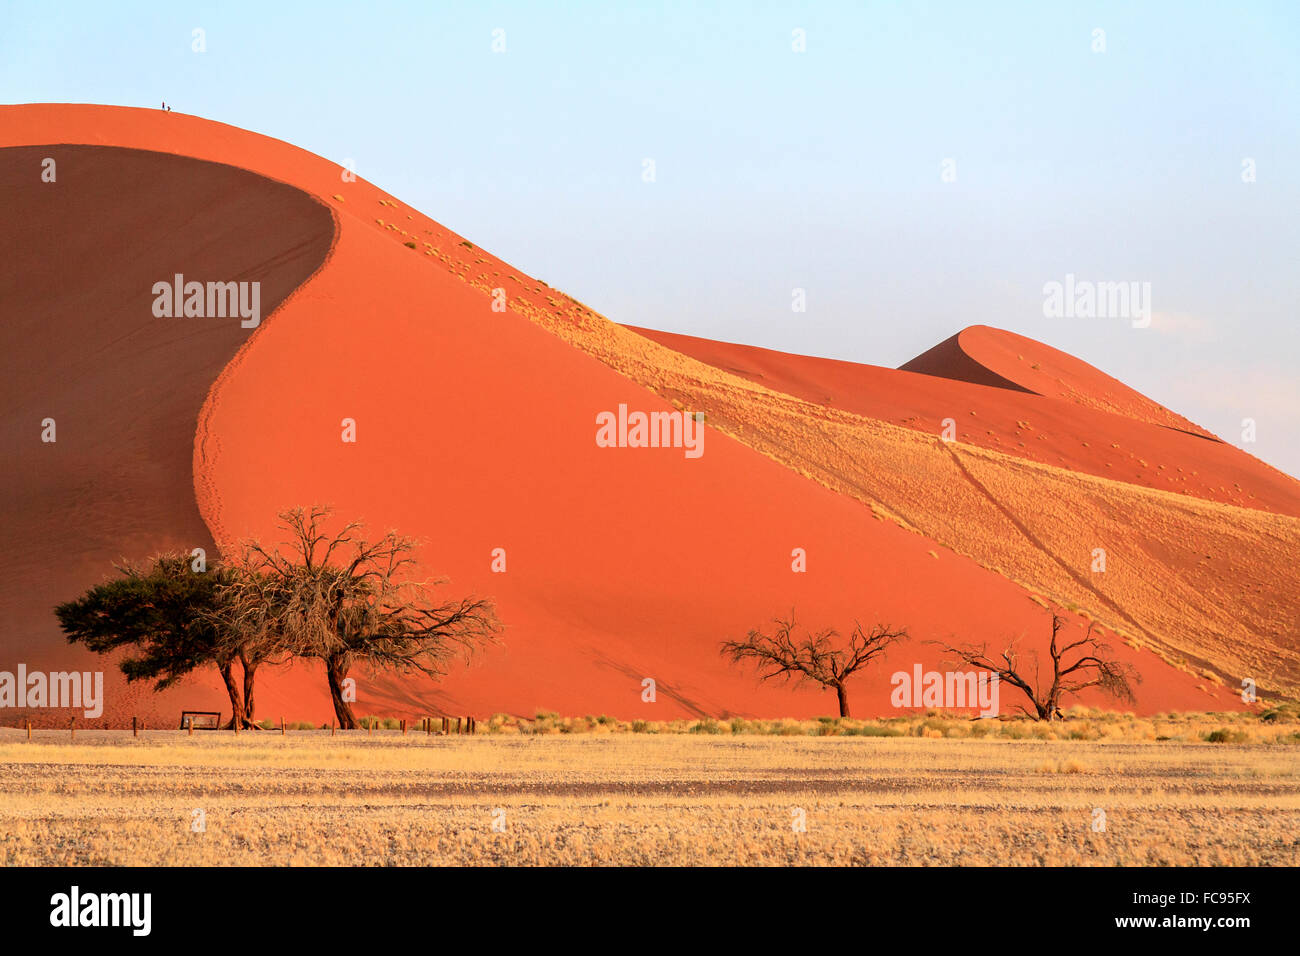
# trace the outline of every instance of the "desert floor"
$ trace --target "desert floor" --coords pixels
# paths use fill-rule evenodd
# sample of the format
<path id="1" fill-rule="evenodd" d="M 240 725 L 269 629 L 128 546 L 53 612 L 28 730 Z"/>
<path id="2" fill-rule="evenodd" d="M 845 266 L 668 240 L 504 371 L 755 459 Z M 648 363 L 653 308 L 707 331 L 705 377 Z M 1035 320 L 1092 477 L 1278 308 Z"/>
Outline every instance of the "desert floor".
<path id="1" fill-rule="evenodd" d="M 0 861 L 7 865 L 217 865 L 714 864 L 947 865 L 958 864 L 1295 865 L 1300 863 L 1300 748 L 1272 743 L 1207 743 L 1188 740 L 950 739 L 915 737 L 718 736 L 703 734 L 518 735 L 441 736 L 389 731 L 220 733 L 89 731 L 36 731 L 29 743 L 21 730 L 0 729 Z"/>

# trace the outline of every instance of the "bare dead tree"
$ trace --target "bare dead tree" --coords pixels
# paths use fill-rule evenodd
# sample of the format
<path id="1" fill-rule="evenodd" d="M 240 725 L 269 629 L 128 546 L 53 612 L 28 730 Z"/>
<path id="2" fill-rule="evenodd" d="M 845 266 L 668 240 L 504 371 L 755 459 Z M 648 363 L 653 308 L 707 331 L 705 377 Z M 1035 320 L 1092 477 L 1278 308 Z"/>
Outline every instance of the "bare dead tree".
<path id="1" fill-rule="evenodd" d="M 987 653 L 987 645 L 941 646 L 963 665 L 996 673 L 1000 681 L 1011 685 L 1022 691 L 1033 705 L 1034 714 L 1020 704 L 1021 711 L 1040 720 L 1061 720 L 1061 701 L 1085 689 L 1095 687 L 1112 697 L 1132 703 L 1136 702 L 1131 683 L 1141 683 L 1141 677 L 1134 668 L 1115 659 L 1110 647 L 1094 635 L 1095 623 L 1089 622 L 1083 636 L 1073 641 L 1063 640 L 1060 636 L 1068 621 L 1053 613 L 1049 655 L 1052 666 L 1051 682 L 1046 685 L 1041 679 L 1038 654 L 1031 651 L 1023 662 L 1015 639 L 994 658 Z"/>
<path id="2" fill-rule="evenodd" d="M 280 606 L 281 580 L 277 577 L 259 570 L 259 561 L 246 543 L 242 547 L 242 553 L 226 567 L 227 574 L 219 590 L 221 600 L 212 616 L 220 631 L 222 648 L 231 658 L 240 662 L 242 673 L 244 725 L 252 729 L 258 729 L 255 716 L 255 677 L 261 664 L 285 664 L 292 655 L 289 642 L 285 640 L 277 616 Z"/>
<path id="3" fill-rule="evenodd" d="M 474 598 L 436 602 L 431 591 L 444 580 L 416 581 L 405 577 L 414 569 L 416 542 L 391 530 L 372 542 L 361 537 L 362 525 L 354 520 L 332 534 L 324 529 L 331 509 L 319 506 L 282 511 L 278 517 L 289 538 L 277 547 L 266 547 L 256 541 L 245 542 L 241 564 L 248 579 L 239 603 L 240 634 L 261 633 L 256 649 L 266 660 L 281 655 L 319 659 L 324 663 L 335 713 L 342 729 L 357 727 L 345 683 L 352 665 L 359 662 L 372 671 L 386 670 L 441 678 L 456 657 L 470 658 L 475 651 L 495 641 L 501 627 L 490 601 Z"/>
<path id="4" fill-rule="evenodd" d="M 795 619 L 793 609 L 788 617 L 774 619 L 776 629 L 772 636 L 753 629 L 743 641 L 725 641 L 720 652 L 736 664 L 752 662 L 757 666 L 760 680 L 779 679 L 814 682 L 837 692 L 840 717 L 850 717 L 845 681 L 898 641 L 909 637 L 906 629 L 894 629 L 876 624 L 868 633 L 856 622 L 846 644 L 835 629 L 825 629 L 817 633 L 807 632 L 801 640 L 794 637 Z"/>

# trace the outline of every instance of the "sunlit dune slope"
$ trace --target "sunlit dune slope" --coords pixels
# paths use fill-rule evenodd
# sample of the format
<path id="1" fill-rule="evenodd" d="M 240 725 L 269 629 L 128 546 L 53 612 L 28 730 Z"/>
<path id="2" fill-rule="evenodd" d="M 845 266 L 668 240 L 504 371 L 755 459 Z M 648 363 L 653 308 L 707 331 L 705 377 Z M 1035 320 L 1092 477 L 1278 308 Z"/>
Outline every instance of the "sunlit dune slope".
<path id="1" fill-rule="evenodd" d="M 193 481 L 199 512 L 220 546 L 249 534 L 274 539 L 274 511 L 287 505 L 330 501 L 341 514 L 422 536 L 424 570 L 449 577 L 448 592 L 492 595 L 507 626 L 504 643 L 438 686 L 413 678 L 359 675 L 360 713 L 528 713 L 537 708 L 655 718 L 708 714 L 810 715 L 832 711 L 834 697 L 813 690 L 762 684 L 721 662 L 717 644 L 794 607 L 804 624 L 848 630 L 854 619 L 908 626 L 913 637 L 849 689 L 857 714 L 889 713 L 889 674 L 946 661 L 927 639 L 1045 644 L 1048 599 L 1070 601 L 1131 636 L 1114 638 L 1117 653 L 1142 671 L 1137 710 L 1239 707 L 1231 681 L 1242 667 L 1255 667 L 1264 693 L 1295 686 L 1295 656 L 1276 624 L 1295 609 L 1296 520 L 1090 477 L 827 408 L 720 370 L 628 331 L 507 265 L 365 182 L 344 180 L 337 165 L 280 142 L 184 115 L 98 107 L 0 107 L 0 143 L 103 142 L 225 163 L 292 185 L 332 208 L 335 218 L 332 254 L 220 372 L 204 401 L 193 443 Z M 594 418 L 624 403 L 634 410 L 698 409 L 708 413 L 704 455 L 692 460 L 679 449 L 600 448 Z M 262 711 L 324 721 L 330 714 L 320 675 L 297 668 L 267 675 Z M 1103 583 L 1087 575 L 1088 549 L 1100 540 L 1113 551 Z M 115 235 L 127 249 L 156 245 L 149 221 Z M 58 643 L 53 626 L 35 624 L 21 636 L 32 649 Z M 1214 554 L 1203 568 L 1168 543 Z M 507 551 L 506 573 L 489 570 L 494 548 Z M 194 696 L 218 704 L 212 684 L 194 684 Z M 790 569 L 795 548 L 807 553 L 807 573 Z M 345 418 L 356 422 L 356 443 L 340 441 Z M 644 679 L 657 682 L 657 701 L 643 701 Z M 1224 592 L 1250 583 L 1260 590 L 1246 597 Z M 496 288 L 505 292 L 506 312 L 492 310 Z M 1172 668 L 1153 651 L 1189 662 Z M 97 217 L 84 228 L 104 242 Z M 130 388 L 125 379 L 96 389 Z"/>
<path id="2" fill-rule="evenodd" d="M 882 406 L 860 394 L 832 407 L 779 391 L 801 376 L 786 369 L 776 379 L 735 375 L 739 356 L 728 347 L 706 374 L 687 371 L 655 341 L 626 342 L 629 329 L 589 339 L 591 348 L 635 377 L 656 383 L 662 395 L 708 411 L 710 423 L 826 486 L 856 498 L 1051 599 L 1086 610 L 1141 645 L 1153 647 L 1174 665 L 1236 686 L 1247 676 L 1283 694 L 1296 695 L 1300 680 L 1295 623 L 1300 614 L 1300 522 L 1294 517 L 1232 506 L 1080 473 L 1077 456 L 1069 468 L 1022 460 L 1024 455 L 976 447 L 966 426 L 953 443 L 859 413 Z M 1184 435 L 1197 456 L 1215 455 L 1214 443 Z M 1275 507 L 1292 509 L 1283 484 L 1272 491 Z M 1165 467 L 1191 474 L 1204 456 L 1182 465 L 1171 459 Z M 1106 551 L 1106 571 L 1093 572 L 1096 548 Z M 890 375 L 887 384 L 907 390 L 909 381 Z M 967 397 L 979 401 L 995 390 L 981 388 Z M 1000 390 L 1018 402 L 1033 397 Z M 858 401 L 858 412 L 837 407 Z"/>
<path id="3" fill-rule="evenodd" d="M 944 377 L 782 352 L 645 329 L 633 329 L 652 340 L 722 370 L 811 403 L 898 425 L 932 435 L 942 435 L 947 420 L 951 420 L 951 434 L 960 442 L 1075 471 L 1218 502 L 1300 516 L 1300 482 L 1227 443 L 1107 411 L 1094 404 L 1057 399 L 1003 386 L 980 385 L 952 375 Z M 1041 344 L 1014 335 L 1025 353 L 1034 354 Z M 1013 334 L 987 329 L 987 336 Z"/>

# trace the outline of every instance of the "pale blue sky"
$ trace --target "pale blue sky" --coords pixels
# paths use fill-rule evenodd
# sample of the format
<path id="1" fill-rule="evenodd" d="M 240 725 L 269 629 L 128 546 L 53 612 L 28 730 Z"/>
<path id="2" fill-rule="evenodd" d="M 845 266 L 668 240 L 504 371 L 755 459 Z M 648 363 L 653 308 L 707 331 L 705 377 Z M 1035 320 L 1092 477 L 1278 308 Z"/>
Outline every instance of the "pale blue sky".
<path id="1" fill-rule="evenodd" d="M 1235 442 L 1246 415 L 1259 421 L 1255 455 L 1300 475 L 1300 327 L 1300 3 L 1172 3 L 468 3 L 6 3 L 0 11 L 0 99 L 6 102 L 63 101 L 173 107 L 278 137 L 335 160 L 354 159 L 360 174 L 476 242 L 618 321 L 893 367 L 970 323 L 1007 327 L 1076 354 Z M 1042 286 L 1067 274 L 1099 281 L 1150 281 L 1156 322 L 1141 331 L 1122 319 L 1045 319 Z M 791 312 L 792 288 L 807 289 L 808 312 Z M 1258 181 L 1242 183 L 1242 159 L 1255 160 Z M 193 28 L 206 30 L 206 53 L 191 51 Z M 806 30 L 807 52 L 791 51 L 793 29 Z M 941 162 L 956 160 L 956 182 L 941 182 Z M 657 182 L 642 182 L 643 159 L 655 160 Z M 506 53 L 492 52 L 493 29 L 505 30 Z M 1092 52 L 1095 28 L 1105 30 L 1106 52 Z"/>

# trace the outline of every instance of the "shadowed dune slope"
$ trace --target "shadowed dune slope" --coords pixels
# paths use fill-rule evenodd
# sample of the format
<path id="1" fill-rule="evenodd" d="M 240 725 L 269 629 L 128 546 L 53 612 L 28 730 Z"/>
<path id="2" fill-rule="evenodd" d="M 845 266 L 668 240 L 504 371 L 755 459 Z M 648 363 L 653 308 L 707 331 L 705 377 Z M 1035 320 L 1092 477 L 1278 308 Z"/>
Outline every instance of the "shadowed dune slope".
<path id="1" fill-rule="evenodd" d="M 81 657 L 63 642 L 51 608 L 111 574 L 112 561 L 139 559 L 164 549 L 216 551 L 194 499 L 191 465 L 198 412 L 214 379 L 251 335 L 238 319 L 154 318 L 152 285 L 181 273 L 193 280 L 259 281 L 264 316 L 322 264 L 334 233 L 329 210 L 299 191 L 239 169 L 167 154 L 96 146 L 0 148 L 0 190 L 7 208 L 0 225 L 0 297 L 4 316 L 0 332 L 0 433 L 6 464 L 0 479 L 5 507 L 0 605 L 6 610 L 0 646 L 3 668 L 56 669 Z M 153 704 L 142 687 L 124 688 L 110 669 L 106 675 L 114 709 Z M 55 157 L 55 182 L 41 182 L 44 157 Z M 42 421 L 53 418 L 56 442 L 44 442 Z"/>
<path id="2" fill-rule="evenodd" d="M 704 714 L 812 715 L 833 710 L 833 694 L 758 682 L 719 659 L 718 644 L 794 607 L 805 625 L 849 630 L 855 620 L 908 626 L 914 638 L 849 686 L 857 714 L 888 713 L 892 671 L 941 667 L 945 657 L 925 639 L 1000 642 L 1020 634 L 1029 648 L 1045 645 L 1047 613 L 1033 581 L 1071 574 L 1030 546 L 1011 545 L 1007 555 L 1026 564 L 1018 583 L 983 554 L 960 554 L 940 543 L 945 536 L 965 548 L 964 521 L 989 521 L 988 535 L 1044 535 L 991 503 L 1008 467 L 1038 468 L 1028 482 L 1074 480 L 1074 474 L 979 449 L 954 453 L 915 432 L 824 409 L 716 369 L 628 331 L 516 270 L 362 180 L 344 182 L 338 166 L 284 143 L 191 117 L 111 107 L 0 107 L 0 138 L 104 143 L 176 153 L 236 165 L 302 190 L 333 207 L 337 232 L 330 257 L 217 377 L 201 410 L 193 444 L 193 481 L 199 511 L 220 546 L 250 534 L 274 540 L 274 511 L 288 505 L 330 501 L 341 514 L 422 537 L 424 570 L 449 577 L 448 593 L 491 595 L 507 625 L 504 644 L 441 682 L 358 674 L 359 713 L 531 713 L 536 707 L 657 719 Z M 595 415 L 626 403 L 632 410 L 669 411 L 679 404 L 709 412 L 703 457 L 690 460 L 680 448 L 600 448 L 595 441 Z M 1117 654 L 1143 672 L 1137 710 L 1233 707 L 1233 693 L 1194 669 L 1169 667 L 1140 636 L 1114 640 Z M 892 497 L 905 472 L 913 483 L 936 466 L 980 503 L 966 514 L 930 500 L 934 530 L 921 535 L 892 519 L 902 510 L 866 506 Z M 324 720 L 330 715 L 320 675 L 297 668 L 267 675 L 261 713 Z M 131 246 L 153 244 L 147 223 L 117 237 Z M 807 573 L 791 572 L 795 548 L 807 553 Z M 356 443 L 340 441 L 343 420 L 356 422 Z M 505 574 L 490 571 L 497 547 L 508 555 Z M 494 288 L 506 292 L 508 311 L 492 311 Z M 642 699 L 645 679 L 656 681 L 656 701 Z"/>

